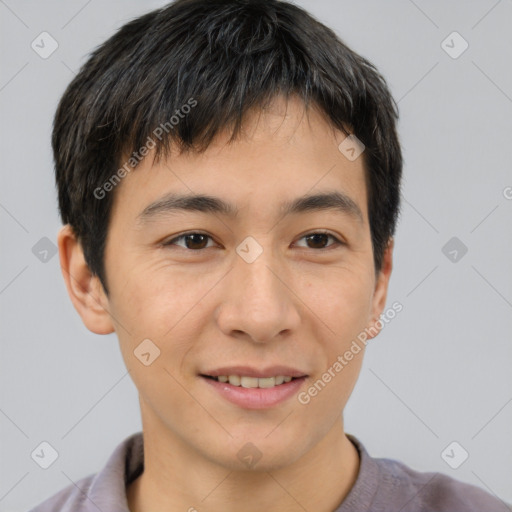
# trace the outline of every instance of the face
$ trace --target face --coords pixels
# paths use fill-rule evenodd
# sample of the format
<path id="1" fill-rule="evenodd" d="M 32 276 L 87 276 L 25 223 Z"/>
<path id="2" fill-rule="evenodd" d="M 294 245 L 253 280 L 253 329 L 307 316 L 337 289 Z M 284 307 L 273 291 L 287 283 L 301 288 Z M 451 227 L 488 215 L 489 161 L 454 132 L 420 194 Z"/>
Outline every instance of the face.
<path id="1" fill-rule="evenodd" d="M 149 157 L 117 185 L 104 260 L 110 295 L 105 299 L 111 323 L 118 336 L 123 358 L 139 393 L 144 429 L 202 458 L 231 469 L 242 466 L 244 450 L 263 453 L 259 467 L 267 469 L 289 465 L 317 445 L 342 418 L 342 412 L 356 382 L 361 366 L 364 347 L 348 361 L 343 357 L 361 332 L 375 323 L 384 306 L 389 272 L 375 275 L 367 206 L 367 196 L 362 156 L 351 162 L 337 148 L 346 135 L 332 130 L 316 109 L 305 115 L 301 101 L 276 99 L 271 108 L 247 117 L 242 138 L 227 145 L 228 134 L 222 135 L 202 154 L 170 154 L 170 158 L 154 165 Z M 305 195 L 338 194 L 329 200 L 304 201 Z M 178 195 L 189 199 L 194 195 L 204 195 L 215 199 L 175 202 Z M 230 205 L 231 211 L 219 207 L 220 201 Z M 308 392 L 317 381 L 316 392 Z"/>

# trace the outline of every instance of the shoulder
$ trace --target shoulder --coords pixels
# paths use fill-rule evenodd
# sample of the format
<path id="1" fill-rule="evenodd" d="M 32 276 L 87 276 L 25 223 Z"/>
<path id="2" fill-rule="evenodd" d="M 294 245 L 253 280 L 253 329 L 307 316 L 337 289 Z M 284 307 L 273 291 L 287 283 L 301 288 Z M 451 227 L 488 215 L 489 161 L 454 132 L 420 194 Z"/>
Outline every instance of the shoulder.
<path id="1" fill-rule="evenodd" d="M 384 499 L 387 494 L 394 504 L 399 496 L 404 512 L 483 512 L 506 512 L 507 504 L 497 497 L 476 486 L 462 482 L 450 476 L 437 472 L 422 472 L 415 470 L 399 461 L 390 459 L 375 459 L 378 465 L 381 478 L 380 486 Z"/>
<path id="2" fill-rule="evenodd" d="M 347 435 L 358 450 L 360 457 L 360 468 L 356 482 L 337 512 L 351 512 L 358 509 L 367 512 L 388 512 L 392 511 L 413 512 L 512 512 L 512 507 L 493 494 L 473 485 L 465 483 L 443 473 L 418 471 L 398 460 L 387 458 L 377 458 L 370 456 L 362 442 L 353 435 Z"/>
<path id="3" fill-rule="evenodd" d="M 136 478 L 143 470 L 144 453 L 143 446 L 143 435 L 141 431 L 131 435 L 118 444 L 101 471 L 85 477 L 80 480 L 69 485 L 32 509 L 28 512 L 96 512 L 100 510 L 114 512 L 128 512 L 128 507 L 126 495 L 126 484 Z"/>
<path id="4" fill-rule="evenodd" d="M 87 510 L 86 503 L 91 484 L 96 475 L 94 474 L 81 479 L 75 483 L 73 483 L 46 499 L 38 505 L 28 512 L 84 512 Z"/>

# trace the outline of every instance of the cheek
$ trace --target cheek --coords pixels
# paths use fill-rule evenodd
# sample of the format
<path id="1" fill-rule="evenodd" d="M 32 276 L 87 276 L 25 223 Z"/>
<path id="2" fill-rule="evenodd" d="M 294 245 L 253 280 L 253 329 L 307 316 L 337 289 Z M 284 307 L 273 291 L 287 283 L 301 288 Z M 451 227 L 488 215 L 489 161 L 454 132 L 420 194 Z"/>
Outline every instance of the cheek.
<path id="1" fill-rule="evenodd" d="M 332 349 L 341 350 L 346 343 L 350 344 L 352 337 L 357 335 L 366 327 L 371 309 L 372 292 L 373 282 L 368 272 L 357 272 L 348 268 L 337 268 L 321 275 L 309 276 L 307 280 L 300 285 L 304 304 L 313 312 L 316 319 L 324 326 L 327 336 L 326 341 Z"/>
<path id="2" fill-rule="evenodd" d="M 332 425 L 341 417 L 359 376 L 362 363 L 364 350 L 362 350 L 343 366 L 334 366 L 338 354 L 334 352 L 329 359 L 329 363 L 316 375 L 310 381 L 303 391 L 298 395 L 299 411 L 303 428 L 314 431 L 320 438 L 327 434 Z M 345 352 L 341 351 L 341 355 Z"/>
<path id="3" fill-rule="evenodd" d="M 182 266 L 171 267 L 167 264 L 160 262 L 150 265 L 139 265 L 132 268 L 123 276 L 119 273 L 113 287 L 115 290 L 111 302 L 112 307 L 111 312 L 135 336 L 154 337 L 160 339 L 171 332 L 177 324 L 196 308 L 200 307 L 200 303 L 210 280 L 212 287 L 216 281 L 207 277 L 199 279 L 194 269 L 186 269 Z"/>
<path id="4" fill-rule="evenodd" d="M 161 279 L 161 273 L 153 272 L 151 268 L 133 267 L 123 275 L 120 268 L 111 285 L 110 312 L 115 325 L 120 344 L 120 348 L 127 367 L 138 373 L 142 369 L 153 372 L 153 368 L 163 364 L 167 369 L 169 360 L 180 361 L 179 352 L 184 352 L 186 347 L 172 344 L 173 340 L 181 339 L 177 333 L 182 327 L 180 320 L 190 308 L 189 303 L 195 299 L 194 290 L 184 284 L 178 274 L 171 280 Z M 147 347 L 142 353 L 150 352 L 150 359 L 155 361 L 146 368 L 136 357 L 140 347 Z"/>

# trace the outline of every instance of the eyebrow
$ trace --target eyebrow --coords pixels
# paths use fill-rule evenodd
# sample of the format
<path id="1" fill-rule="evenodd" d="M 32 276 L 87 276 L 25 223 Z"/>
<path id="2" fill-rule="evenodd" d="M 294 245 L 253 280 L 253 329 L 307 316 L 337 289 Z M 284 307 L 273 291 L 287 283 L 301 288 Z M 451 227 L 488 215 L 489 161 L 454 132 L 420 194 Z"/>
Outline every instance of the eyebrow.
<path id="1" fill-rule="evenodd" d="M 159 216 L 176 212 L 185 211 L 220 214 L 230 218 L 235 218 L 239 211 L 236 206 L 218 197 L 201 194 L 191 194 L 183 195 L 170 193 L 149 204 L 137 217 L 137 221 L 143 224 Z M 347 195 L 338 191 L 331 191 L 302 196 L 290 201 L 285 201 L 280 204 L 281 214 L 285 216 L 316 211 L 336 211 L 363 223 L 363 215 L 357 203 Z"/>

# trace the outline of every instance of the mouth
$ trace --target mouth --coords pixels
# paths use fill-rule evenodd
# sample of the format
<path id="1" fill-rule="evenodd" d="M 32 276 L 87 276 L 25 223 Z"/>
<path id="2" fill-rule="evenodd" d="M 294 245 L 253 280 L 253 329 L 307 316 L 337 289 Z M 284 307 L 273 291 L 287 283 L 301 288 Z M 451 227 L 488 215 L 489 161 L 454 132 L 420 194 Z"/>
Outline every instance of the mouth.
<path id="1" fill-rule="evenodd" d="M 262 370 L 244 366 L 238 367 L 223 368 L 198 374 L 200 377 L 216 395 L 239 407 L 246 409 L 266 409 L 275 407 L 283 404 L 293 396 L 297 394 L 303 386 L 309 375 L 289 367 L 279 366 Z"/>
<path id="2" fill-rule="evenodd" d="M 280 375 L 272 377 L 265 377 L 261 378 L 242 375 L 224 375 L 214 376 L 201 374 L 201 376 L 222 383 L 228 383 L 233 386 L 247 388 L 261 388 L 265 389 L 277 387 L 295 380 L 303 377 L 294 377 L 287 375 Z"/>

